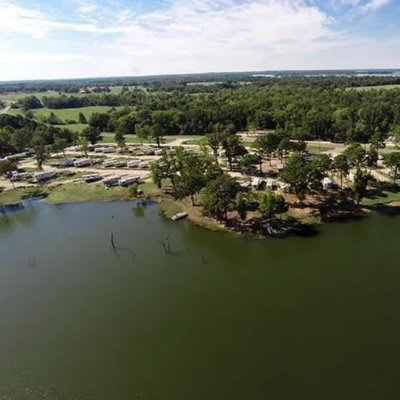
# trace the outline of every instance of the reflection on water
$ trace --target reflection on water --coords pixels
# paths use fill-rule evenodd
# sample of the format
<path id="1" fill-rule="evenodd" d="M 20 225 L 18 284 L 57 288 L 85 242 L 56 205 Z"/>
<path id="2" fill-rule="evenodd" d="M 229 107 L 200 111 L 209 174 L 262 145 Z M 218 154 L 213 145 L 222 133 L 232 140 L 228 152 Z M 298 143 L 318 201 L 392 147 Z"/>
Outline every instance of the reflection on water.
<path id="1" fill-rule="evenodd" d="M 399 397 L 398 374 L 400 319 L 398 311 L 400 303 L 398 249 L 399 217 L 375 216 L 366 220 L 324 227 L 318 237 L 281 240 L 254 240 L 200 229 L 183 220 L 176 223 L 160 218 L 158 207 L 151 203 L 100 203 L 54 206 L 41 202 L 25 203 L 23 211 L 2 213 L 0 220 L 0 399 L 14 400 L 59 399 L 95 400 L 168 399 L 329 399 L 392 399 Z"/>

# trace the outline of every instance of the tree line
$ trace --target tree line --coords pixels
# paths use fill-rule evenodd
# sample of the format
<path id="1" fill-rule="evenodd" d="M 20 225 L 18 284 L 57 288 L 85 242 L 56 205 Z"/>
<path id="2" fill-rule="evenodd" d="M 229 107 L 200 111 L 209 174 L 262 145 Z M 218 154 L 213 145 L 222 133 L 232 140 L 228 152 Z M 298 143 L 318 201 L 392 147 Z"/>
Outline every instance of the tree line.
<path id="1" fill-rule="evenodd" d="M 367 143 L 375 133 L 389 135 L 400 131 L 400 89 L 363 91 L 322 87 L 314 85 L 302 86 L 282 84 L 264 87 L 260 85 L 241 85 L 237 87 L 221 89 L 213 93 L 205 93 L 194 95 L 177 92 L 165 93 L 149 93 L 139 89 L 127 90 L 117 93 L 90 94 L 83 96 L 69 96 L 65 95 L 43 98 L 41 104 L 49 108 L 70 108 L 99 105 L 114 107 L 125 106 L 125 111 L 114 111 L 103 118 L 108 118 L 110 122 L 104 129 L 114 132 L 120 127 L 127 134 L 134 134 L 143 129 L 147 130 L 152 129 L 159 130 L 161 135 L 203 135 L 210 132 L 210 127 L 218 123 L 225 125 L 233 124 L 236 130 L 256 129 L 271 130 L 279 129 L 287 132 L 292 139 Z M 30 96 L 29 101 L 36 109 L 39 103 Z"/>

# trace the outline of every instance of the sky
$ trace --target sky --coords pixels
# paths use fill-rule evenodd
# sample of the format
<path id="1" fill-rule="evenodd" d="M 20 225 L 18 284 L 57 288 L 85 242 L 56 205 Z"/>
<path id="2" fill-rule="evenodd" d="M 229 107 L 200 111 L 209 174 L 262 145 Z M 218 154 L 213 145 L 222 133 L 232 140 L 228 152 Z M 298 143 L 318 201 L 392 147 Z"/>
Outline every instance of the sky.
<path id="1" fill-rule="evenodd" d="M 19 0 L 0 0 L 0 80 L 47 79 L 112 76 L 122 76 L 239 71 L 337 69 L 400 68 L 400 0 Z"/>

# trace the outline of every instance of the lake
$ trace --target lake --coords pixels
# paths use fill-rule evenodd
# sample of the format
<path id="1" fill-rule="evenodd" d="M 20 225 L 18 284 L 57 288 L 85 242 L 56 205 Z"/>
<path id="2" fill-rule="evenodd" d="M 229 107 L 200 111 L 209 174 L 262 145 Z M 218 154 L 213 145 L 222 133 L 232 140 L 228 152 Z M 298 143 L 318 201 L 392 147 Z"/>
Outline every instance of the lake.
<path id="1" fill-rule="evenodd" d="M 317 237 L 256 240 L 203 230 L 185 221 L 175 223 L 161 219 L 157 205 L 149 205 L 143 210 L 133 209 L 134 203 L 91 203 L 56 206 L 36 201 L 21 210 L 0 215 L 0 400 L 94 400 L 169 399 L 173 400 L 256 399 L 377 400 L 399 398 L 400 318 L 400 277 L 399 246 L 400 217 L 375 216 L 356 222 L 325 226 Z M 118 249 L 113 249 L 110 243 L 111 232 Z"/>

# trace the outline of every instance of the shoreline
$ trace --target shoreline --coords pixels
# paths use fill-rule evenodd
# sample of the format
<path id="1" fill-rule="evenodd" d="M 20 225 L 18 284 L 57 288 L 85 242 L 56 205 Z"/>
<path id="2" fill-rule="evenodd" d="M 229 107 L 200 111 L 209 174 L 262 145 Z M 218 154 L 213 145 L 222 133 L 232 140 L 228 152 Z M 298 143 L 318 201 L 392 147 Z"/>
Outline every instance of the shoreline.
<path id="1" fill-rule="evenodd" d="M 378 203 L 371 205 L 364 205 L 353 210 L 338 210 L 325 219 L 320 216 L 308 215 L 302 218 L 289 216 L 274 219 L 269 221 L 253 219 L 245 221 L 240 221 L 236 218 L 229 219 L 225 222 L 221 222 L 202 214 L 202 208 L 198 206 L 192 206 L 189 199 L 175 200 L 171 197 L 160 192 L 152 185 L 148 183 L 142 196 L 133 196 L 129 193 L 129 189 L 106 189 L 98 185 L 93 185 L 90 193 L 79 191 L 79 186 L 87 188 L 87 185 L 71 184 L 53 188 L 44 188 L 43 194 L 31 198 L 21 199 L 26 190 L 16 191 L 20 198 L 16 201 L 8 201 L 2 202 L 0 196 L 0 214 L 6 213 L 5 208 L 13 208 L 17 209 L 22 206 L 24 201 L 44 200 L 50 204 L 59 205 L 100 202 L 131 201 L 149 200 L 157 204 L 163 217 L 170 220 L 173 215 L 185 211 L 188 215 L 187 220 L 191 223 L 202 228 L 217 232 L 223 232 L 243 236 L 259 238 L 283 238 L 295 235 L 300 236 L 308 236 L 318 234 L 318 228 L 327 224 L 339 222 L 344 223 L 369 217 L 374 212 L 380 213 L 390 216 L 400 215 L 400 201 L 394 201 L 387 203 Z"/>

